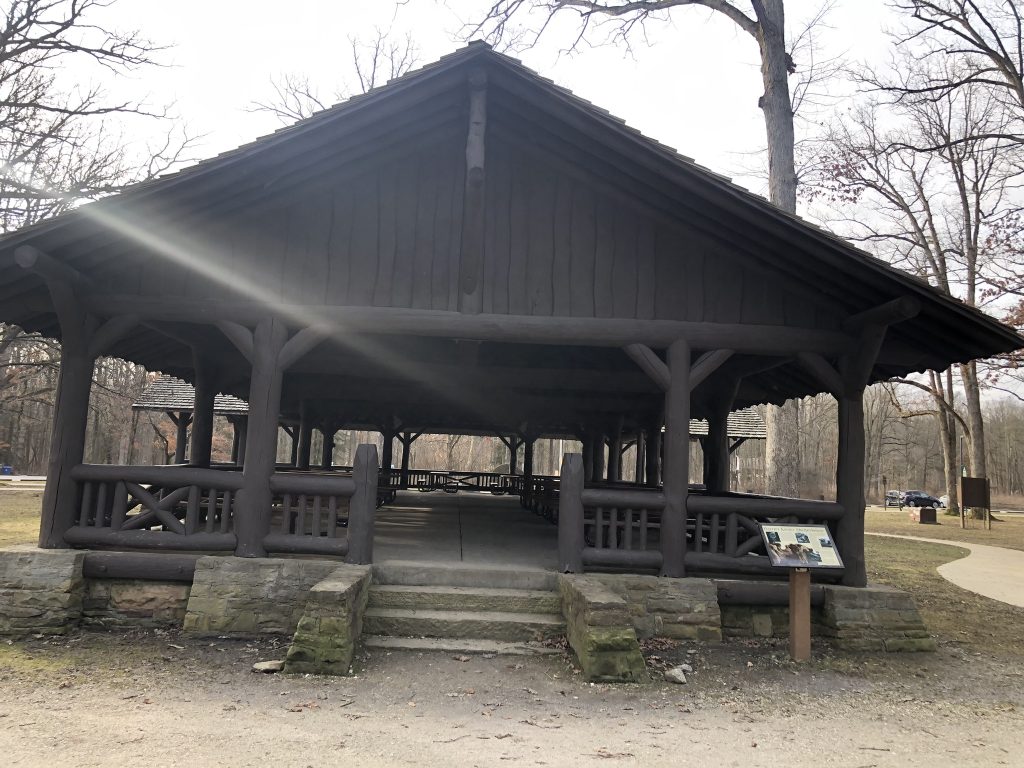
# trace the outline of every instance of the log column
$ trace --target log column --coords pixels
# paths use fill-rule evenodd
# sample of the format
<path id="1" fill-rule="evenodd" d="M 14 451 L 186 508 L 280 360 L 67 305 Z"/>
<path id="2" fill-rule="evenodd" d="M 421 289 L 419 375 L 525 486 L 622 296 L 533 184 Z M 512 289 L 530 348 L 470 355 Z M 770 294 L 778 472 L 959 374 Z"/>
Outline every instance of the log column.
<path id="1" fill-rule="evenodd" d="M 83 461 L 85 445 L 89 400 L 93 373 L 94 357 L 89 354 L 88 343 L 91 336 L 90 329 L 82 328 L 80 332 L 63 335 L 61 361 L 54 404 L 54 413 L 47 473 L 47 481 L 43 497 L 39 539 L 39 546 L 45 548 L 66 547 L 63 534 L 75 524 L 78 512 L 78 488 L 70 474 L 72 469 Z"/>
<path id="2" fill-rule="evenodd" d="M 400 480 L 403 488 L 407 488 L 409 484 L 409 476 L 412 444 L 417 440 L 421 433 L 414 434 L 407 432 L 400 436 L 400 441 L 402 445 L 401 474 Z"/>
<path id="3" fill-rule="evenodd" d="M 192 418 L 190 413 L 184 412 L 168 412 L 167 415 L 175 425 L 176 429 L 176 440 L 175 451 L 173 461 L 174 464 L 184 464 L 186 456 L 188 437 L 188 429 L 191 423 Z"/>
<path id="4" fill-rule="evenodd" d="M 321 467 L 326 470 L 330 470 L 333 466 L 334 445 L 334 441 L 337 431 L 337 427 L 332 424 L 330 425 L 322 425 L 321 430 L 323 441 L 321 460 Z"/>
<path id="5" fill-rule="evenodd" d="M 393 460 L 393 450 L 396 433 L 395 429 L 385 429 L 381 431 L 383 442 L 381 464 L 381 469 L 388 471 L 392 468 Z"/>
<path id="6" fill-rule="evenodd" d="M 634 473 L 634 482 L 636 486 L 644 486 L 645 450 L 646 446 L 643 431 L 638 431 L 636 435 L 635 450 Z"/>
<path id="7" fill-rule="evenodd" d="M 582 438 L 582 458 L 584 482 L 589 483 L 593 481 L 593 477 L 595 440 L 588 434 Z"/>
<path id="8" fill-rule="evenodd" d="M 618 482 L 621 478 L 622 437 L 623 419 L 620 415 L 613 427 L 609 439 L 608 457 L 607 478 L 609 482 Z"/>
<path id="9" fill-rule="evenodd" d="M 280 319 L 261 319 L 253 333 L 251 355 L 252 368 L 249 397 L 249 425 L 246 443 L 246 459 L 243 471 L 243 487 L 239 493 L 239 503 L 235 519 L 235 530 L 237 537 L 236 555 L 244 557 L 266 557 L 263 541 L 270 529 L 272 506 L 270 479 L 275 470 L 278 436 L 278 424 L 283 373 L 279 360 L 280 353 L 287 339 L 287 331 Z"/>
<path id="10" fill-rule="evenodd" d="M 295 466 L 299 469 L 308 470 L 311 465 L 311 455 L 313 424 L 309 407 L 306 401 L 300 402 L 300 420 L 298 430 L 297 449 Z"/>
<path id="11" fill-rule="evenodd" d="M 680 339 L 669 345 L 667 364 L 670 376 L 669 387 L 665 396 L 665 411 L 666 427 L 664 443 L 664 457 L 663 478 L 665 506 L 662 516 L 661 536 L 662 564 L 661 575 L 672 577 L 681 577 L 685 575 L 686 526 L 690 439 L 689 435 L 690 387 L 689 381 L 690 367 L 690 347 L 686 340 Z"/>
<path id="12" fill-rule="evenodd" d="M 730 491 L 730 452 L 728 432 L 728 417 L 731 412 L 738 386 L 737 382 L 720 388 L 709 402 L 710 410 L 708 420 L 708 435 L 703 444 L 704 470 L 704 484 L 710 493 L 724 493 Z"/>
<path id="13" fill-rule="evenodd" d="M 524 487 L 532 492 L 532 482 L 534 470 L 534 439 L 531 435 L 524 437 L 524 467 L 523 471 L 524 483 Z"/>
<path id="14" fill-rule="evenodd" d="M 90 281 L 72 268 L 31 246 L 15 248 L 14 259 L 18 267 L 33 272 L 45 281 L 60 326 L 62 354 L 55 397 L 46 487 L 43 495 L 38 546 L 46 548 L 66 547 L 63 534 L 76 523 L 79 505 L 77 485 L 70 472 L 84 457 L 89 401 L 95 359 L 105 353 L 112 344 L 125 336 L 137 323 L 138 318 L 131 315 L 116 316 L 103 323 L 85 310 L 76 292 L 78 286 L 92 287 Z"/>
<path id="15" fill-rule="evenodd" d="M 605 444 L 606 438 L 603 433 L 596 433 L 593 440 L 592 467 L 591 474 L 594 482 L 601 482 L 605 477 Z"/>
<path id="16" fill-rule="evenodd" d="M 234 436 L 231 460 L 233 464 L 240 466 L 244 464 L 245 458 L 245 446 L 247 435 L 248 420 L 247 416 L 234 416 L 231 420 L 234 432 Z"/>
<path id="17" fill-rule="evenodd" d="M 190 465 L 198 467 L 208 468 L 211 462 L 214 421 L 214 405 L 220 378 L 219 371 L 214 362 L 198 353 L 194 353 L 194 400 L 190 452 Z"/>

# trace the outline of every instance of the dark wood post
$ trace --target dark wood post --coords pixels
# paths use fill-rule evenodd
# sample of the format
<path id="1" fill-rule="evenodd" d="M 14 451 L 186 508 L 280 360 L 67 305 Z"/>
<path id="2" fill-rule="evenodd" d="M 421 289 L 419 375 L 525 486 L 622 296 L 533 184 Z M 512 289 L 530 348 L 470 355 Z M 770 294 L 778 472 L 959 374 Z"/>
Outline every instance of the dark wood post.
<path id="1" fill-rule="evenodd" d="M 296 467 L 298 464 L 299 452 L 299 434 L 300 434 L 298 426 L 294 426 L 290 428 L 285 426 L 285 430 L 291 440 L 290 456 L 289 463 L 292 467 Z"/>
<path id="2" fill-rule="evenodd" d="M 187 453 L 188 433 L 188 429 L 191 423 L 191 413 L 181 412 L 175 414 L 168 411 L 168 415 L 174 423 L 176 427 L 176 440 L 175 451 L 173 461 L 174 464 L 181 464 L 185 463 Z"/>
<path id="3" fill-rule="evenodd" d="M 532 435 L 524 437 L 524 467 L 523 471 L 524 483 L 524 488 L 528 498 L 532 496 L 532 484 L 534 468 L 534 440 Z"/>
<path id="4" fill-rule="evenodd" d="M 321 429 L 323 440 L 321 460 L 321 468 L 328 470 L 333 467 L 334 441 L 337 429 L 333 424 L 329 425 L 324 424 Z"/>
<path id="5" fill-rule="evenodd" d="M 295 465 L 298 469 L 309 470 L 311 463 L 311 455 L 313 424 L 312 415 L 309 407 L 306 401 L 300 402 L 300 421 L 298 429 L 298 441 L 296 461 Z"/>
<path id="6" fill-rule="evenodd" d="M 198 467 L 210 467 L 212 452 L 212 441 L 214 425 L 214 404 L 219 384 L 219 372 L 214 362 L 198 353 L 194 353 L 194 399 L 190 451 L 190 465 Z"/>
<path id="7" fill-rule="evenodd" d="M 84 327 L 80 333 L 65 334 L 62 340 L 62 353 L 54 404 L 54 413 L 46 484 L 43 496 L 39 540 L 39 546 L 45 548 L 66 547 L 63 534 L 75 524 L 78 514 L 78 486 L 71 477 L 71 470 L 83 461 L 94 360 L 89 351 L 89 332 Z"/>
<path id="8" fill-rule="evenodd" d="M 240 466 L 244 465 L 245 461 L 245 454 L 248 424 L 248 416 L 236 416 L 233 423 L 235 432 L 237 447 L 237 452 L 232 458 L 233 463 Z"/>
<path id="9" fill-rule="evenodd" d="M 634 481 L 636 485 L 641 486 L 645 483 L 644 473 L 645 465 L 645 449 L 646 445 L 643 431 L 638 430 L 637 435 L 636 433 L 634 472 L 635 477 Z"/>
<path id="10" fill-rule="evenodd" d="M 658 487 L 661 481 L 660 470 L 661 462 L 662 422 L 658 420 L 649 425 L 646 431 L 645 440 L 645 482 L 648 487 Z"/>
<path id="11" fill-rule="evenodd" d="M 583 571 L 582 553 L 585 544 L 584 535 L 584 510 L 582 498 L 584 487 L 584 463 L 581 454 L 565 454 L 562 462 L 559 492 L 558 536 L 559 568 L 561 572 L 578 573 Z"/>
<path id="12" fill-rule="evenodd" d="M 865 508 L 864 485 L 865 437 L 863 402 L 863 389 L 853 386 L 843 391 L 838 399 L 838 451 L 836 471 L 837 501 L 844 509 L 844 514 L 838 524 L 834 535 L 845 566 L 843 583 L 849 586 L 865 586 L 867 582 L 864 552 L 864 526 Z"/>
<path id="13" fill-rule="evenodd" d="M 417 439 L 418 435 L 414 435 L 410 432 L 406 432 L 401 436 L 402 452 L 400 481 L 403 488 L 407 488 L 409 484 L 409 475 L 411 456 L 411 447 L 413 442 Z"/>
<path id="14" fill-rule="evenodd" d="M 618 482 L 621 478 L 622 438 L 623 420 L 622 416 L 619 416 L 612 428 L 609 440 L 607 478 L 609 482 Z"/>
<path id="15" fill-rule="evenodd" d="M 515 435 L 511 435 L 508 441 L 509 455 L 509 474 L 513 475 L 518 474 L 518 451 L 522 441 Z"/>
<path id="16" fill-rule="evenodd" d="M 271 477 L 275 470 L 278 436 L 278 424 L 283 371 L 279 361 L 279 355 L 287 339 L 287 331 L 281 320 L 270 318 L 259 321 L 253 335 L 249 400 L 249 420 L 243 474 L 243 487 L 239 493 L 239 504 L 235 520 L 235 529 L 237 538 L 236 555 L 244 557 L 262 557 L 267 554 L 262 542 L 270 529 L 272 509 Z"/>
<path id="17" fill-rule="evenodd" d="M 605 477 L 605 435 L 602 433 L 596 433 L 594 437 L 592 458 L 593 462 L 592 471 L 592 478 L 594 482 L 601 482 Z"/>
<path id="18" fill-rule="evenodd" d="M 355 493 L 350 500 L 348 527 L 349 546 L 345 562 L 357 564 L 371 564 L 373 557 L 373 545 L 379 470 L 376 445 L 362 444 L 357 448 L 353 464 L 353 478 L 356 488 Z"/>
<path id="19" fill-rule="evenodd" d="M 728 420 L 738 387 L 738 382 L 720 388 L 710 400 L 710 411 L 708 421 L 708 435 L 703 443 L 704 465 L 704 483 L 708 491 L 714 493 L 722 493 L 730 491 L 730 450 L 728 432 Z"/>
<path id="20" fill-rule="evenodd" d="M 665 397 L 666 428 L 664 442 L 664 465 L 663 469 L 665 505 L 661 525 L 662 576 L 681 577 L 685 575 L 686 530 L 690 440 L 689 435 L 690 388 L 689 383 L 690 361 L 690 346 L 684 338 L 671 343 L 668 349 L 669 388 Z"/>
<path id="21" fill-rule="evenodd" d="M 594 457 L 593 457 L 595 446 L 595 440 L 588 434 L 583 437 L 582 444 L 582 457 L 584 477 L 584 483 L 593 482 Z"/>
<path id="22" fill-rule="evenodd" d="M 386 428 L 381 431 L 383 442 L 382 453 L 380 462 L 381 468 L 386 471 L 390 471 L 393 463 L 393 445 L 396 432 L 390 428 Z"/>

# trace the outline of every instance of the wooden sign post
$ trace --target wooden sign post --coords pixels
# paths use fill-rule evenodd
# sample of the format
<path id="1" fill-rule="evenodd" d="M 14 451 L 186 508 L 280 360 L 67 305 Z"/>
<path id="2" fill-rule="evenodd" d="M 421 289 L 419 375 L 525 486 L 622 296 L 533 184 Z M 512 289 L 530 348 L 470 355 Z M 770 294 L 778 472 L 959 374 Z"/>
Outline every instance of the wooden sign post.
<path id="1" fill-rule="evenodd" d="M 808 568 L 792 568 L 789 574 L 789 645 L 791 658 L 795 661 L 804 661 L 809 659 L 811 654 L 811 614 L 810 591 L 810 572 Z"/>
<path id="2" fill-rule="evenodd" d="M 823 524 L 760 524 L 763 541 L 772 566 L 789 569 L 789 614 L 790 656 L 795 661 L 807 661 L 811 655 L 811 569 L 835 569 L 844 567 L 827 526 Z"/>

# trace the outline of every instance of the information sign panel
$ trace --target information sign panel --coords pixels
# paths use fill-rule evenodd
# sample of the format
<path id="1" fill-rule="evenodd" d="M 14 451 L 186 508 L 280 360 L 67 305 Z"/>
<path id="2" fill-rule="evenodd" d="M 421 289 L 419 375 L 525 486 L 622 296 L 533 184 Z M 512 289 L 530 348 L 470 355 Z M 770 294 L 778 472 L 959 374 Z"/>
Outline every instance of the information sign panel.
<path id="1" fill-rule="evenodd" d="M 840 568 L 844 567 L 827 525 L 823 524 L 760 524 L 761 531 L 772 566 L 792 568 Z"/>

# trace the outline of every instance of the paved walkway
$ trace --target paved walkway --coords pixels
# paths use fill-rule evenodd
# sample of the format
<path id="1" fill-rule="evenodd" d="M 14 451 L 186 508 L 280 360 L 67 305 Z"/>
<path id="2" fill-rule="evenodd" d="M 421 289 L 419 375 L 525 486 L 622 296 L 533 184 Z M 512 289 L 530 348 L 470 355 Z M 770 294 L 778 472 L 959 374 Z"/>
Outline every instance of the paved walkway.
<path id="1" fill-rule="evenodd" d="M 868 533 L 874 536 L 883 536 L 959 547 L 970 551 L 970 555 L 938 567 L 939 574 L 952 583 L 962 588 L 992 599 L 1024 608 L 1024 552 L 1000 547 L 956 541 L 890 534 Z"/>

